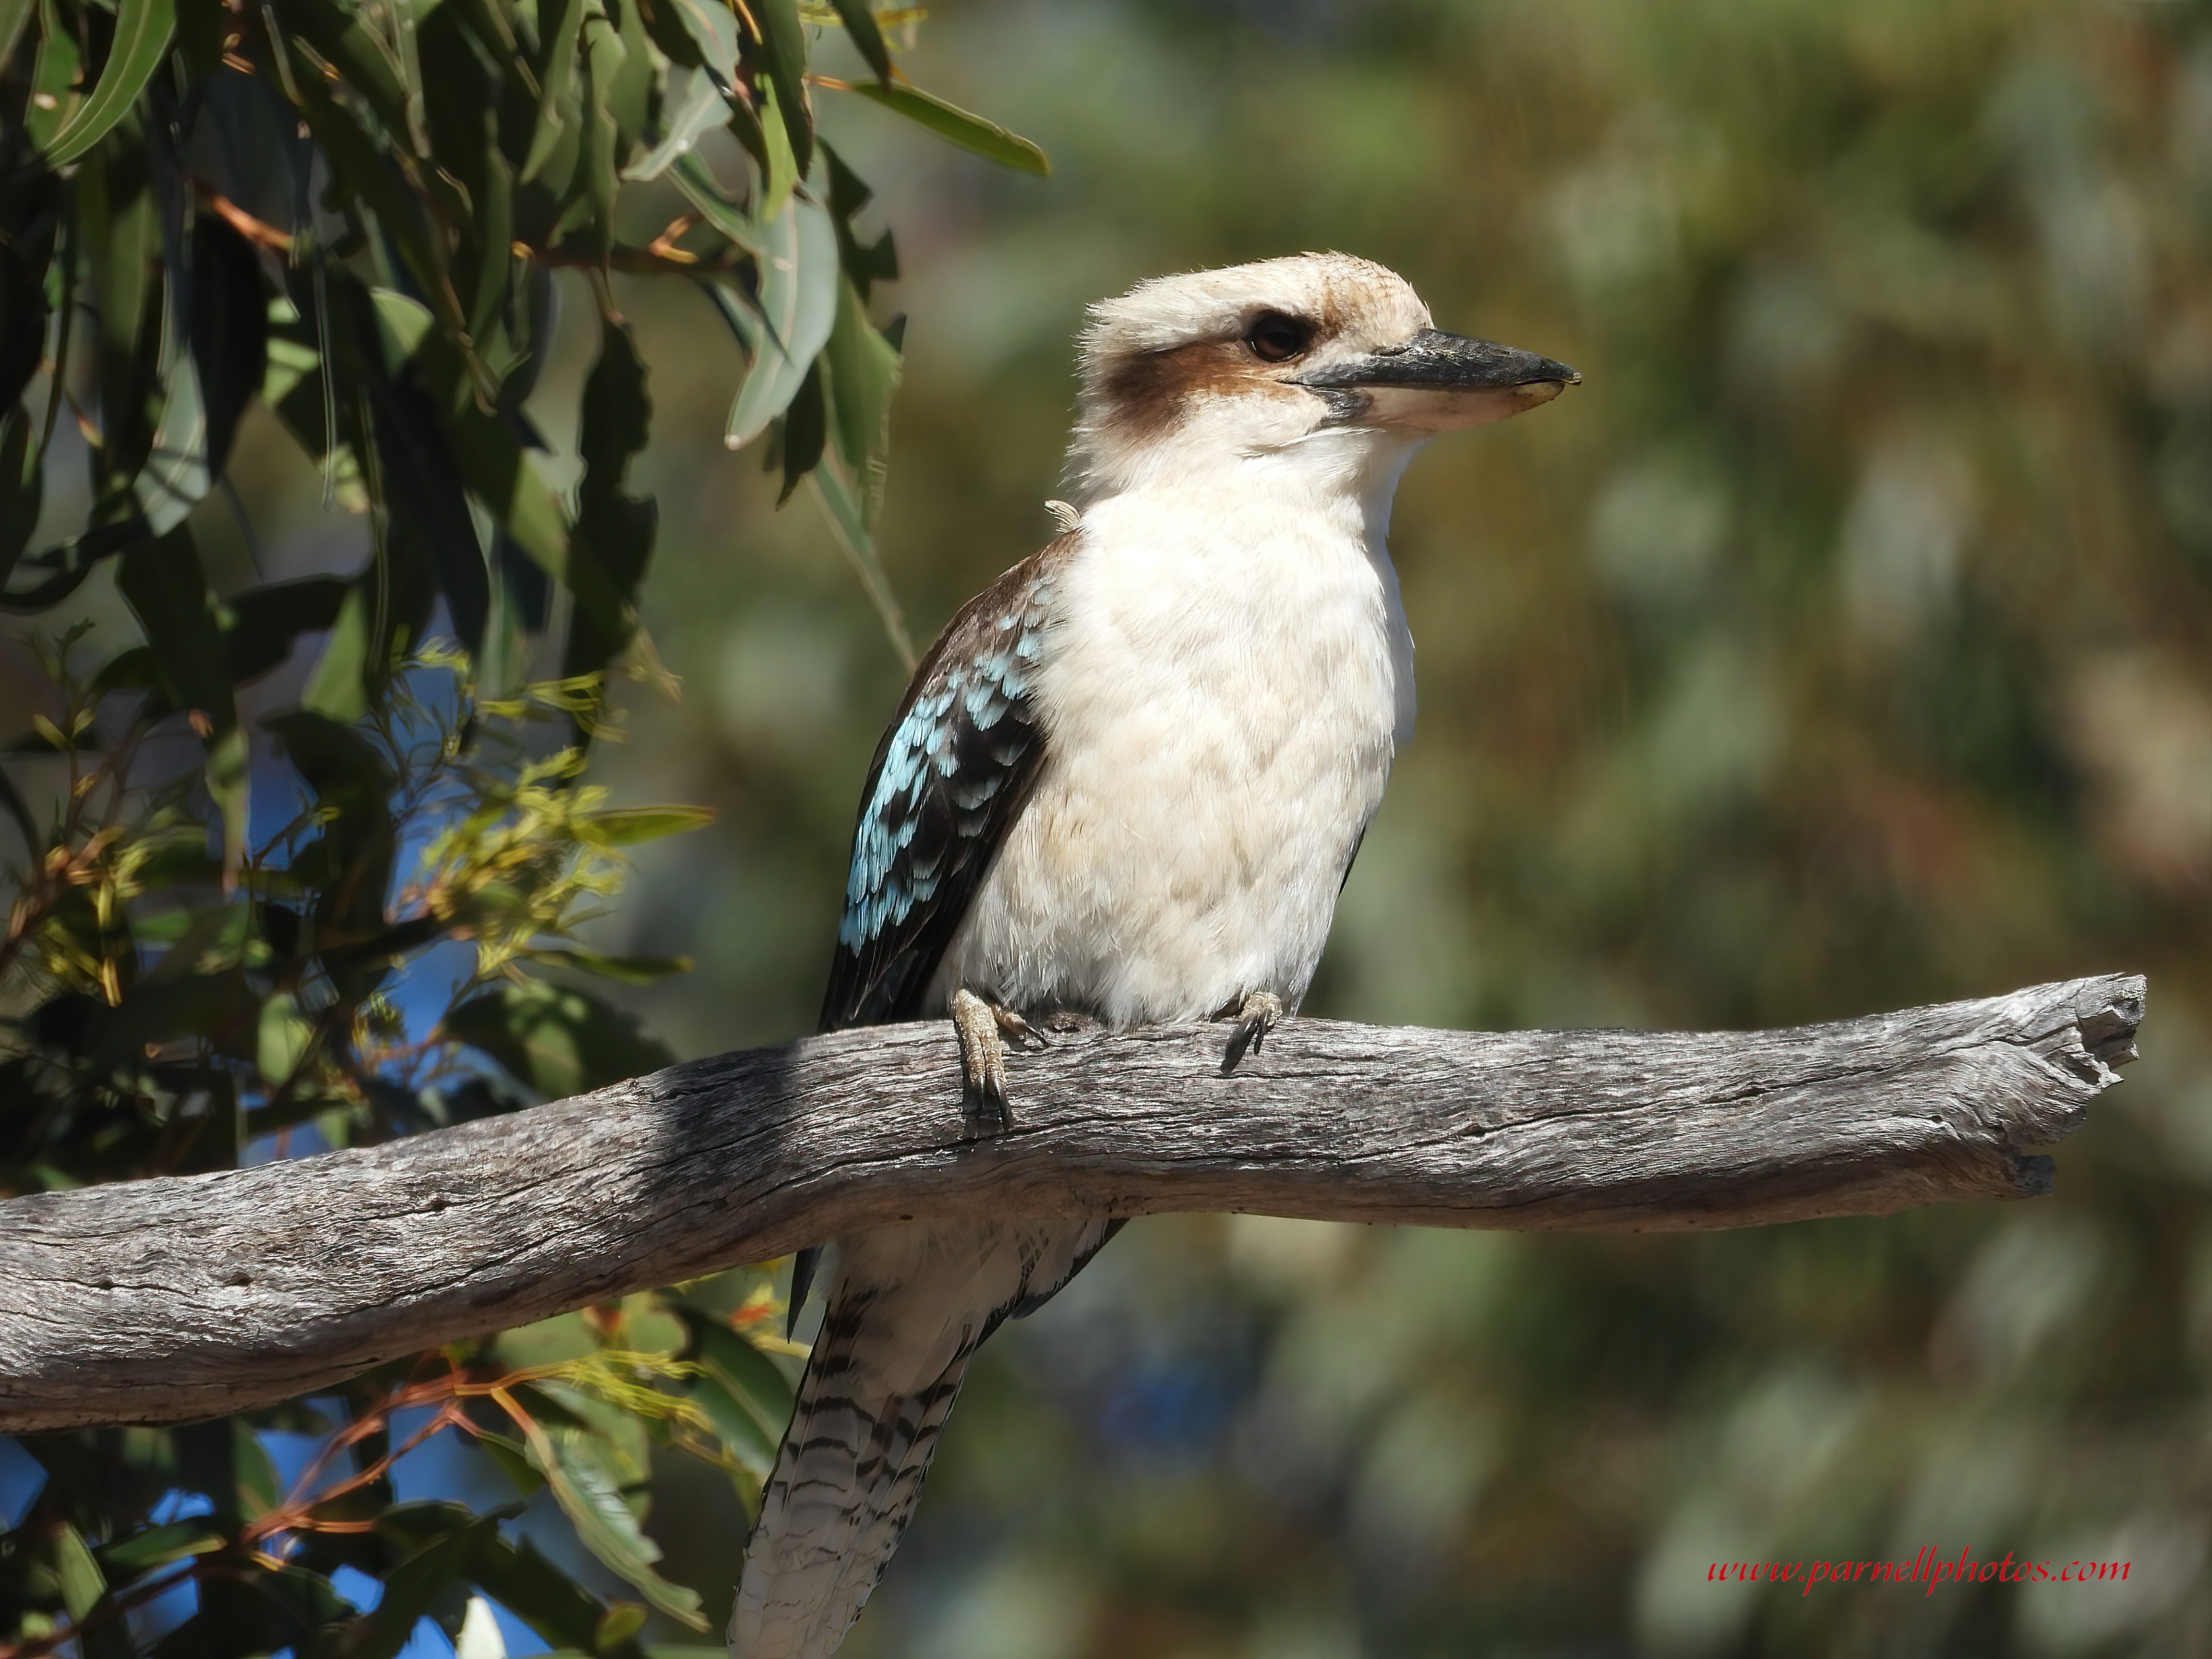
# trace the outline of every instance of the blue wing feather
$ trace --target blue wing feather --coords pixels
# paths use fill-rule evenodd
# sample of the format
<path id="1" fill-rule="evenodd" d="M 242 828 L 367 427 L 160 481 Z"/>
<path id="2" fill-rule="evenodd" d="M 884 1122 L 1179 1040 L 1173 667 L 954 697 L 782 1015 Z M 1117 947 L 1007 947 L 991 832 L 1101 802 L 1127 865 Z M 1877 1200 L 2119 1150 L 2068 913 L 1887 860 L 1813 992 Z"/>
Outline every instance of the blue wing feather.
<path id="1" fill-rule="evenodd" d="M 1066 538 L 1008 572 L 957 615 L 926 656 L 876 754 L 856 826 L 843 915 L 821 1024 L 824 1030 L 914 1018 L 930 980 L 1006 834 L 1024 804 L 1044 753 L 1033 696 L 1035 673 L 1049 627 L 1053 571 Z"/>

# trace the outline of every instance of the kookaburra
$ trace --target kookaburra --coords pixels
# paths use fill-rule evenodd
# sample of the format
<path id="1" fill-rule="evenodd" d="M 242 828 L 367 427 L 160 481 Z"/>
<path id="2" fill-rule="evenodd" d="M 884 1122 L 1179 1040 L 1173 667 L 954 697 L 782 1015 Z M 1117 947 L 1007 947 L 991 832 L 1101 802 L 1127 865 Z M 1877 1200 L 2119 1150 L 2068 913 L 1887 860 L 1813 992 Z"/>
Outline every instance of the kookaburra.
<path id="1" fill-rule="evenodd" d="M 1440 331 L 1408 283 L 1379 264 L 1332 252 L 1157 279 L 1095 307 L 1081 343 L 1081 383 L 1063 533 L 966 605 L 927 652 L 875 755 L 854 836 L 845 908 L 821 1023 L 824 1030 L 949 1014 L 958 1029 L 970 1111 L 993 1127 L 1006 1121 L 1004 1035 L 1030 1037 L 1026 1018 L 1066 1010 L 1116 1025 L 1225 1018 L 1227 1065 L 1299 1004 L 1314 975 L 1340 890 L 1413 720 L 1413 648 L 1385 540 L 1395 487 L 1414 452 L 1437 433 L 1494 422 L 1548 401 L 1580 376 L 1543 356 Z M 1002 1320 L 1040 1307 L 1108 1240 L 1116 1222 L 908 1223 L 839 1240 L 822 1324 L 745 1557 L 729 1638 L 736 1659 L 826 1659 L 878 1582 L 914 1509 L 935 1443 L 975 1351 Z"/>

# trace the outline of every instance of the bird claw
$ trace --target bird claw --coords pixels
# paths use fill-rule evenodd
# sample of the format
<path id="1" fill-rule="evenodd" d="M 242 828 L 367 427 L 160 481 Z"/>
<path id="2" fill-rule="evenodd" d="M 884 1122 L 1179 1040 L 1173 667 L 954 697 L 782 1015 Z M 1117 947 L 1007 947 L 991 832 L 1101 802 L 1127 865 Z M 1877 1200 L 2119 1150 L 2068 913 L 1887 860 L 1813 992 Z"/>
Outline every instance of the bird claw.
<path id="1" fill-rule="evenodd" d="M 1237 1023 L 1225 1049 L 1220 1074 L 1231 1075 L 1249 1048 L 1255 1052 L 1261 1048 L 1266 1036 L 1285 1015 L 1282 1000 L 1272 992 L 1261 990 L 1248 994 L 1235 1017 Z"/>
<path id="2" fill-rule="evenodd" d="M 1049 1046 L 1043 1036 L 1018 1013 L 997 1006 L 964 988 L 953 993 L 950 1010 L 962 1052 L 964 1109 L 981 1136 L 1002 1133 L 1012 1125 L 1007 1094 L 1005 1036 L 1040 1048 Z"/>

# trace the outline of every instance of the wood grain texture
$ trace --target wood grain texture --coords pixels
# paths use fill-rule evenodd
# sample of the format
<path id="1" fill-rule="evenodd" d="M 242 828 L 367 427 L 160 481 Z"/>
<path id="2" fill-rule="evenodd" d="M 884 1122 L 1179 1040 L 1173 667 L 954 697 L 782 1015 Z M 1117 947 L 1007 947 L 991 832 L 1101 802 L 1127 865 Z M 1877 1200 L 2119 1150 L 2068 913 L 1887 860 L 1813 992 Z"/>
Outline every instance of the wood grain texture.
<path id="1" fill-rule="evenodd" d="M 199 1419 L 297 1395 L 383 1360 L 902 1218 L 1232 1211 L 1371 1222 L 1516 1229 L 1688 1229 L 1729 1227 L 2049 1191 L 2051 1163 L 2029 1152 L 2070 1133 L 2133 1050 L 2145 981 L 2117 975 L 1819 1026 L 1754 1033 L 1454 1032 L 1291 1020 L 1224 1078 L 1222 1024 L 1055 1033 L 1051 1048 L 1012 1056 L 1016 1122 L 997 1139 L 966 1138 L 956 1045 L 946 1022 L 856 1030 L 690 1064 L 579 1097 L 377 1146 L 253 1168 L 24 1197 L 0 1203 L 0 1431 Z"/>

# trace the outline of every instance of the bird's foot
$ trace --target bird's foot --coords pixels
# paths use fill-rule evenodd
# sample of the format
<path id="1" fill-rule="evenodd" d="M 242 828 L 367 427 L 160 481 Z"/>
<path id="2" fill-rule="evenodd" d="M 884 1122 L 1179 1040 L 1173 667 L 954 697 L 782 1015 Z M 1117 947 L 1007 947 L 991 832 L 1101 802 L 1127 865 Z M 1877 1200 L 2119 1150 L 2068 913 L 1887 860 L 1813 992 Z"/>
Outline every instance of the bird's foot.
<path id="1" fill-rule="evenodd" d="M 1279 996 L 1264 990 L 1256 990 L 1247 994 L 1235 1016 L 1236 1025 L 1226 1047 L 1220 1073 L 1225 1076 L 1232 1073 L 1248 1049 L 1256 1051 L 1262 1046 L 1265 1036 L 1284 1016 L 1284 1006 Z"/>
<path id="2" fill-rule="evenodd" d="M 964 1108 L 981 1133 L 996 1134 L 1011 1127 L 1012 1116 L 1006 1092 L 1007 1076 L 1004 1036 L 1042 1048 L 1047 1046 L 1046 1039 L 1021 1015 L 993 1004 L 964 988 L 953 993 L 949 1006 L 962 1053 Z"/>

